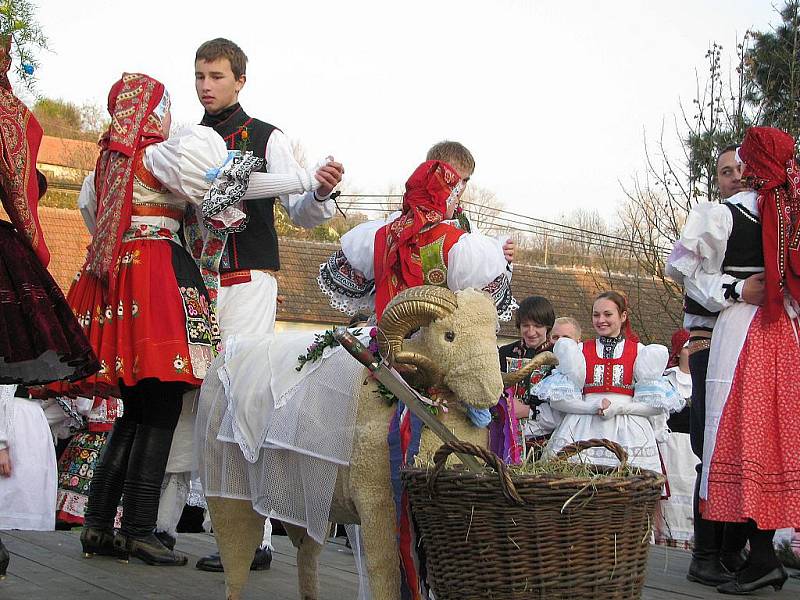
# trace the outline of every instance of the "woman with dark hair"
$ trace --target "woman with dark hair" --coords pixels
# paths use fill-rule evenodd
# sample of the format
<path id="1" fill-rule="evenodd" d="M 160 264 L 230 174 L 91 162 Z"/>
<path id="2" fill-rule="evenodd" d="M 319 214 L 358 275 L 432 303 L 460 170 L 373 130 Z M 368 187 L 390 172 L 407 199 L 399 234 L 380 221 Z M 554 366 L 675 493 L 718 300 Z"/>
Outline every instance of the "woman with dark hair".
<path id="1" fill-rule="evenodd" d="M 627 451 L 631 465 L 662 472 L 652 418 L 682 409 L 684 402 L 663 376 L 668 357 L 667 348 L 658 344 L 646 345 L 640 344 L 631 327 L 627 299 L 616 291 L 607 291 L 598 295 L 593 303 L 592 322 L 598 338 L 578 344 L 567 338 L 558 339 L 553 350 L 560 361 L 557 369 L 534 388 L 533 392 L 541 398 L 549 400 L 552 408 L 565 414 L 547 446 L 547 454 L 554 454 L 569 443 L 596 438 L 606 438 L 618 443 Z M 619 460 L 605 448 L 592 448 L 575 457 L 575 461 L 586 460 L 596 464 L 616 466 Z"/>
<path id="2" fill-rule="evenodd" d="M 521 302 L 516 314 L 515 323 L 520 333 L 520 339 L 515 342 L 499 347 L 500 367 L 503 372 L 509 372 L 509 359 L 529 359 L 544 351 L 549 350 L 552 346 L 549 341 L 549 335 L 555 321 L 555 311 L 550 301 L 542 296 L 529 296 Z"/>
<path id="3" fill-rule="evenodd" d="M 512 465 L 523 459 L 527 439 L 539 437 L 549 432 L 537 426 L 539 418 L 551 426 L 555 425 L 555 417 L 547 404 L 542 404 L 532 407 L 524 401 L 530 402 L 529 387 L 542 375 L 532 374 L 531 378 L 526 378 L 501 398 L 496 406 L 492 408 L 493 420 L 489 427 L 490 431 L 489 441 L 490 449 Z M 542 296 L 529 296 L 521 302 L 514 321 L 520 333 L 520 339 L 499 348 L 500 368 L 502 372 L 512 372 L 521 368 L 538 354 L 553 349 L 548 337 L 555 321 L 555 311 L 550 301 Z M 544 427 L 550 431 L 553 427 Z"/>

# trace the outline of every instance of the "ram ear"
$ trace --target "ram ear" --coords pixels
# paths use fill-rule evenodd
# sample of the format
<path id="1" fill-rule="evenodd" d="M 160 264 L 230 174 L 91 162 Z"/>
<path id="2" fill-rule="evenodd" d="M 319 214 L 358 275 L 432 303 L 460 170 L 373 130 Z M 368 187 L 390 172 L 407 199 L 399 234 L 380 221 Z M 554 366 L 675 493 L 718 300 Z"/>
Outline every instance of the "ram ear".
<path id="1" fill-rule="evenodd" d="M 545 365 L 558 366 L 558 360 L 554 354 L 548 351 L 540 353 L 521 369 L 510 373 L 502 373 L 503 385 L 504 389 L 515 385 L 521 381 L 532 372 Z"/>

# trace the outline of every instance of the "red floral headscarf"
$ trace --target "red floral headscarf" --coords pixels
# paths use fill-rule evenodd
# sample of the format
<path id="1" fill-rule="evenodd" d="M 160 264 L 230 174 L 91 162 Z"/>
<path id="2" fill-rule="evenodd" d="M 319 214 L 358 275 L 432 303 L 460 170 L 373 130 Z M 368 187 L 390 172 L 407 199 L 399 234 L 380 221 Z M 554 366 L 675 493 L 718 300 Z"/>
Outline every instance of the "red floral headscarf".
<path id="1" fill-rule="evenodd" d="M 97 199 L 97 227 L 89 249 L 87 260 L 87 269 L 113 288 L 123 234 L 130 227 L 132 206 L 134 157 L 136 153 L 147 146 L 164 140 L 161 130 L 161 121 L 154 113 L 166 91 L 162 83 L 144 74 L 124 73 L 121 79 L 112 86 L 108 99 L 108 109 L 111 116 L 111 123 L 99 142 L 101 151 L 95 168 L 95 187 Z"/>
<path id="2" fill-rule="evenodd" d="M 7 74 L 11 64 L 10 48 L 11 37 L 0 38 L 0 182 L 2 203 L 16 230 L 28 240 L 40 261 L 46 266 L 49 262 L 50 255 L 44 239 L 38 217 L 38 201 L 46 190 L 46 180 L 36 169 L 36 161 L 43 131 L 39 123 L 27 107 L 13 94 Z"/>
<path id="3" fill-rule="evenodd" d="M 690 336 L 688 331 L 682 328 L 676 330 L 671 337 L 671 345 L 670 356 L 667 365 L 668 369 L 679 364 L 680 353 Z"/>
<path id="4" fill-rule="evenodd" d="M 375 236 L 374 257 L 376 293 L 376 314 L 379 319 L 389 301 L 401 291 L 410 287 L 423 285 L 423 274 L 418 243 L 419 235 L 423 228 L 442 221 L 447 211 L 448 199 L 460 190 L 461 177 L 449 164 L 439 161 L 426 161 L 417 168 L 406 183 L 406 191 L 403 198 L 402 215 L 379 230 Z"/>
<path id="5" fill-rule="evenodd" d="M 765 266 L 765 280 L 766 294 L 763 307 L 766 321 L 775 321 L 783 312 L 783 291 L 788 292 L 796 301 L 800 301 L 800 170 L 794 158 L 794 139 L 788 134 L 778 129 L 766 127 L 754 127 L 748 129 L 738 153 L 745 164 L 743 176 L 758 193 L 758 203 L 762 226 L 762 241 Z"/>

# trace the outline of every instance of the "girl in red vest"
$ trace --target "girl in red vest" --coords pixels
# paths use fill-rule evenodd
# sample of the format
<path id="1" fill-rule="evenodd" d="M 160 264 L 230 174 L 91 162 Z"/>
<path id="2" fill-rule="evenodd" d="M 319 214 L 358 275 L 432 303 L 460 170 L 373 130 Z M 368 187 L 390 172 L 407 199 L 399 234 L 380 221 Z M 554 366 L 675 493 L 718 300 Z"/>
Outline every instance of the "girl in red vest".
<path id="1" fill-rule="evenodd" d="M 539 398 L 550 400 L 550 407 L 565 414 L 552 436 L 546 452 L 553 454 L 572 442 L 597 438 L 605 438 L 619 443 L 627 451 L 631 465 L 662 472 L 653 424 L 668 413 L 680 410 L 685 402 L 662 375 L 668 361 L 668 350 L 663 345 L 642 345 L 630 329 L 628 304 L 624 296 L 615 291 L 606 291 L 597 296 L 593 305 L 592 322 L 598 338 L 579 344 L 568 338 L 559 339 L 553 349 L 560 362 L 557 370 L 538 385 L 534 392 Z M 618 459 L 605 448 L 591 448 L 572 460 L 586 460 L 595 464 L 617 466 Z"/>

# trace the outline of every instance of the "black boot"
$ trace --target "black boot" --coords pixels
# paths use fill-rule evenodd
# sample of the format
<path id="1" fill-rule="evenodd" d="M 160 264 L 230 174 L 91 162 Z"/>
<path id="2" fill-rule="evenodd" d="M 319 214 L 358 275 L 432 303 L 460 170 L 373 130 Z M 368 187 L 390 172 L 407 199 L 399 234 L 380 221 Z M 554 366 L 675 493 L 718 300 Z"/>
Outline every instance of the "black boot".
<path id="1" fill-rule="evenodd" d="M 88 558 L 96 555 L 111 555 L 113 551 L 113 540 L 114 536 L 113 525 L 122 491 L 132 446 L 138 425 L 134 422 L 121 418 L 115 422 L 114 427 L 99 460 L 90 484 L 89 493 L 85 514 L 85 520 L 81 538 L 84 556 Z"/>
<path id="2" fill-rule="evenodd" d="M 168 565 L 181 566 L 186 564 L 188 558 L 176 554 L 162 543 L 154 534 L 161 488 L 174 430 L 157 428 L 149 425 L 140 425 L 130 453 L 127 475 L 124 486 L 122 527 L 114 542 L 117 555 L 126 561 L 131 554 L 151 565 Z"/>
<path id="3" fill-rule="evenodd" d="M 724 523 L 704 519 L 700 516 L 698 497 L 700 476 L 698 472 L 695 489 L 694 516 L 694 545 L 691 563 L 686 577 L 690 581 L 713 587 L 733 580 L 734 576 L 721 565 L 720 554 Z"/>
<path id="4" fill-rule="evenodd" d="M 5 546 L 3 544 L 1 539 L 0 541 L 0 580 L 4 579 L 6 575 L 7 568 L 10 560 L 10 556 Z"/>

